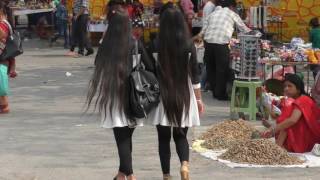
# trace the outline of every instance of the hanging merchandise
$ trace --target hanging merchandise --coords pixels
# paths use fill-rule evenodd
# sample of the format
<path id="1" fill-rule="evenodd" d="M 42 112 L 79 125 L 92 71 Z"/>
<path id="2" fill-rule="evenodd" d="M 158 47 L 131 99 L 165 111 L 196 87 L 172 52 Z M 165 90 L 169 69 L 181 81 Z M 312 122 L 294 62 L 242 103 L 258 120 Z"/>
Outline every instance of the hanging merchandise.
<path id="1" fill-rule="evenodd" d="M 268 8 L 267 6 L 256 6 L 258 7 L 252 6 L 254 7 L 250 7 L 249 12 L 249 25 L 251 28 L 258 29 L 266 29 L 267 27 Z"/>
<path id="2" fill-rule="evenodd" d="M 257 76 L 257 63 L 259 60 L 261 51 L 260 42 L 261 33 L 256 31 L 253 31 L 247 34 L 243 34 L 239 35 L 241 46 L 241 56 L 240 54 L 241 62 L 241 66 L 239 79 L 242 79 L 250 81 L 253 80 L 257 80 L 261 79 Z"/>

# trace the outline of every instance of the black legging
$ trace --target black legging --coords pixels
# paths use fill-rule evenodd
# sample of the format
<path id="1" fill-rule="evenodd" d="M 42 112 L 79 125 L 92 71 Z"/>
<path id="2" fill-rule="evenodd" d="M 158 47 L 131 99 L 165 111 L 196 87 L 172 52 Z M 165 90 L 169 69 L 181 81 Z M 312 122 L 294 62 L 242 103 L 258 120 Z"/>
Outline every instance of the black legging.
<path id="1" fill-rule="evenodd" d="M 227 98 L 227 93 L 226 89 L 228 80 L 229 80 L 230 74 L 231 71 L 229 67 L 230 57 L 230 51 L 228 47 L 228 45 L 214 44 L 210 43 L 205 43 L 205 53 L 204 58 L 206 65 L 207 77 L 214 97 L 219 99 L 223 99 Z"/>
<path id="2" fill-rule="evenodd" d="M 171 130 L 172 128 L 168 126 L 162 126 L 158 125 L 157 127 L 159 146 L 159 153 L 161 165 L 162 170 L 163 174 L 170 174 L 170 165 L 171 153 L 170 148 L 171 134 Z M 173 136 L 176 146 L 176 150 L 180 160 L 180 162 L 187 161 L 189 161 L 189 146 L 188 142 L 187 137 L 188 128 L 173 128 Z"/>
<path id="3" fill-rule="evenodd" d="M 92 47 L 91 46 L 90 40 L 88 37 L 88 28 L 89 16 L 86 14 L 82 14 L 84 15 L 80 15 L 76 21 L 75 28 L 75 35 L 77 39 L 76 41 L 77 41 L 79 48 L 79 54 L 84 54 L 84 48 L 86 48 L 88 52 L 89 51 L 93 51 Z"/>
<path id="4" fill-rule="evenodd" d="M 127 176 L 133 174 L 132 161 L 132 137 L 134 130 L 134 128 L 124 127 L 115 127 L 117 128 L 113 128 L 114 136 L 117 144 L 118 152 L 119 157 L 120 161 L 119 171 Z"/>

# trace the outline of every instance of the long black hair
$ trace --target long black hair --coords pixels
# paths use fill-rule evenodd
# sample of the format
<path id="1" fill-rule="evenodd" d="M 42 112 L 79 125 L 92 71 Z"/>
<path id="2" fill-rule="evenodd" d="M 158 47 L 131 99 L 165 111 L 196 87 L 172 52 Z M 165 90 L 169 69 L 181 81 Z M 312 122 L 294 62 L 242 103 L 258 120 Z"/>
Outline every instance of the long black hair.
<path id="1" fill-rule="evenodd" d="M 99 48 L 95 61 L 95 69 L 89 85 L 89 89 L 87 97 L 87 108 L 89 108 L 95 96 L 97 95 L 95 102 L 95 108 L 99 106 L 99 112 L 105 115 L 109 110 L 112 118 L 112 111 L 115 106 L 121 112 L 123 112 L 125 107 L 127 83 L 129 72 L 129 62 L 130 44 L 131 30 L 129 18 L 127 11 L 120 6 L 117 6 L 110 11 L 109 10 L 107 17 L 108 17 L 109 25 L 101 45 Z"/>
<path id="2" fill-rule="evenodd" d="M 296 87 L 298 91 L 299 90 L 300 91 L 300 95 L 307 95 L 307 93 L 305 91 L 305 86 L 303 81 L 302 78 L 295 74 L 293 74 L 289 73 L 285 75 L 284 83 L 286 81 L 293 83 Z"/>
<path id="3" fill-rule="evenodd" d="M 189 64 L 190 40 L 191 36 L 188 29 L 185 19 L 181 11 L 177 7 L 169 5 L 161 14 L 160 20 L 159 43 L 159 52 L 158 56 L 159 64 L 159 74 L 158 72 L 161 96 L 167 118 L 171 124 L 181 126 L 181 121 L 183 116 L 183 112 L 185 112 L 185 118 L 188 114 L 190 103 L 190 94 L 188 84 L 189 67 L 188 62 Z"/>

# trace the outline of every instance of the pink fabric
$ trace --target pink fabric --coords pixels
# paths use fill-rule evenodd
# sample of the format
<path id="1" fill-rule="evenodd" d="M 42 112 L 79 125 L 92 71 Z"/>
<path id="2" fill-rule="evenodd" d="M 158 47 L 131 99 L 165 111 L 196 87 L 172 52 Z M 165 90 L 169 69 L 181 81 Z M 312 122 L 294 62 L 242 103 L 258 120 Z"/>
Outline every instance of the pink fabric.
<path id="1" fill-rule="evenodd" d="M 5 47 L 6 40 L 8 35 L 9 35 L 9 29 L 8 25 L 4 22 L 0 22 L 0 32 L 1 30 L 4 34 L 4 37 L 0 39 L 0 54 L 2 54 L 2 52 Z"/>

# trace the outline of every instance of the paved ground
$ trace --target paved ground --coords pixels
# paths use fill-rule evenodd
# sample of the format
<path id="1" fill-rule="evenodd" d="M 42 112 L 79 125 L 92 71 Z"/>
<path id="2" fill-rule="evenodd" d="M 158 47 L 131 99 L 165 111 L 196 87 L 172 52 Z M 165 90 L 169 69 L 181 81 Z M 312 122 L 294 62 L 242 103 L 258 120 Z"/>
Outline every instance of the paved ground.
<path id="1" fill-rule="evenodd" d="M 76 59 L 63 57 L 65 50 L 58 48 L 49 48 L 46 42 L 33 41 L 25 43 L 27 47 L 25 54 L 17 59 L 19 77 L 11 81 L 11 102 L 12 114 L 0 116 L 0 180 L 106 180 L 110 180 L 116 172 L 118 163 L 116 148 L 111 131 L 99 128 L 99 120 L 96 114 L 83 115 L 83 110 L 87 85 L 92 71 L 93 57 Z M 320 168 L 296 169 L 273 168 L 259 169 L 231 169 L 217 162 L 206 159 L 195 153 L 191 153 L 191 178 L 195 180 L 238 179 L 320 179 Z M 142 128 L 138 128 L 134 134 L 134 170 L 139 180 L 161 180 L 160 164 L 157 154 L 157 141 L 154 127 L 147 126 Z M 210 125 L 228 117 L 228 103 L 223 103 L 212 100 L 209 94 L 204 94 L 207 111 L 202 121 L 203 126 L 195 129 L 196 134 L 202 132 Z M 178 171 L 179 166 L 176 153 L 172 156 L 172 175 L 179 180 Z M 65 72 L 72 72 L 72 77 L 66 77 Z"/>

